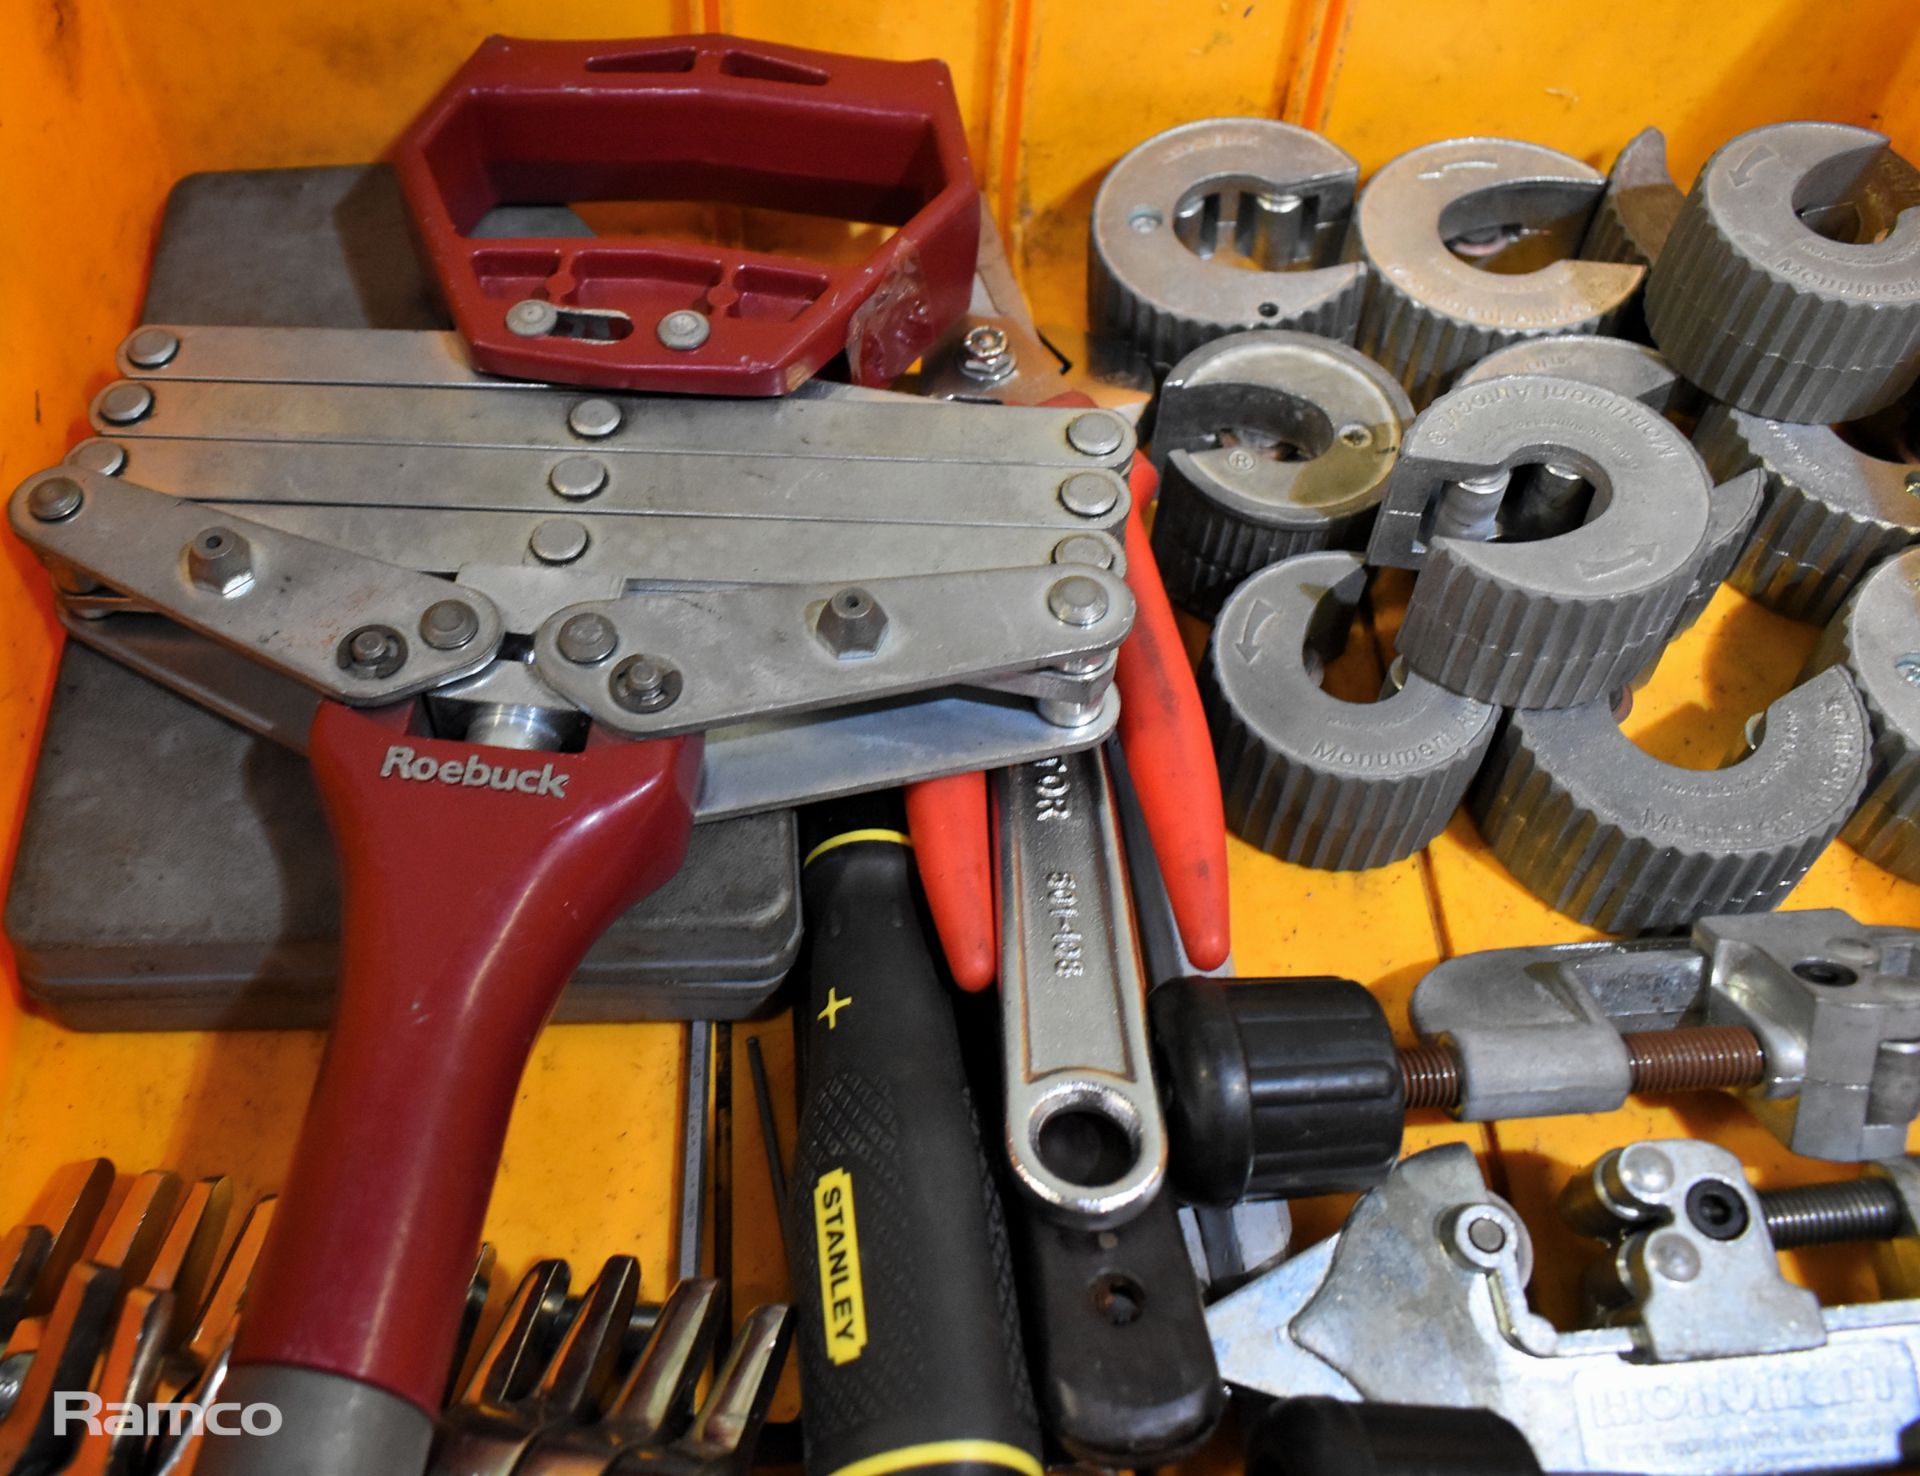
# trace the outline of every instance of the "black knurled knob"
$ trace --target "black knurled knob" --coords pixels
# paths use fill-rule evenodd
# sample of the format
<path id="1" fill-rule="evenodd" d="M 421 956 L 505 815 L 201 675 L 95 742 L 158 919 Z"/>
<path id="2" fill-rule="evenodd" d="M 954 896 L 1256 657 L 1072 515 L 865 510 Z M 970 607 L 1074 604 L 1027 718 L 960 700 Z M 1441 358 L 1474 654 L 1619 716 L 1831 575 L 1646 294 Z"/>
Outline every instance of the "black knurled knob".
<path id="1" fill-rule="evenodd" d="M 1351 980 L 1323 977 L 1231 981 L 1200 977 L 1170 981 L 1155 990 L 1149 1000 L 1150 1022 L 1169 1139 L 1169 1177 L 1176 1191 L 1189 1202 L 1223 1206 L 1244 1198 L 1291 1197 L 1364 1189 L 1380 1182 L 1398 1155 L 1404 1114 L 1404 1090 L 1400 1059 L 1384 1011 L 1367 990 Z"/>

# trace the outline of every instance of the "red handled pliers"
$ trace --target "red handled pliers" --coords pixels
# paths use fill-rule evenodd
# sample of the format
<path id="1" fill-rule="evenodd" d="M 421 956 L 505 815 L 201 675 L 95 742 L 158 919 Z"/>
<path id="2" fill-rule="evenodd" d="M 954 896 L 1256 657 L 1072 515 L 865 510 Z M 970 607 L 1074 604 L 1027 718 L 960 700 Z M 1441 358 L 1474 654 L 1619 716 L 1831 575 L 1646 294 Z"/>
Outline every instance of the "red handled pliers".
<path id="1" fill-rule="evenodd" d="M 1193 674 L 1149 544 L 1143 515 L 1159 484 L 1152 464 L 1137 454 L 1129 475 L 1132 505 L 1125 532 L 1126 580 L 1138 603 L 1134 628 L 1119 650 L 1115 680 L 1122 695 L 1118 729 L 1188 959 L 1200 970 L 1216 969 L 1229 957 L 1230 938 L 1224 814 L 1208 729 Z M 977 772 L 917 783 L 907 793 L 908 820 L 924 890 L 955 982 L 977 992 L 996 977 L 998 945 L 985 775 Z M 1040 340 L 984 202 L 975 300 L 1007 334 L 1020 371 L 992 390 L 1007 403 L 1093 404 L 1081 391 L 1067 390 L 1053 355 Z"/>

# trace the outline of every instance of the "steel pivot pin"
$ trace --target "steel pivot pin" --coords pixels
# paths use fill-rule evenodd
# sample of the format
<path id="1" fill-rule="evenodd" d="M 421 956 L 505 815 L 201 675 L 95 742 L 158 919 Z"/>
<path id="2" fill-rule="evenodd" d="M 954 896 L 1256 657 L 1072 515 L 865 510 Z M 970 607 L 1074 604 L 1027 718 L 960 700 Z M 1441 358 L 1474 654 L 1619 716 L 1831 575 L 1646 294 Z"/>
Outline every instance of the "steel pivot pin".
<path id="1" fill-rule="evenodd" d="M 1105 456 L 1116 452 L 1124 442 L 1125 434 L 1121 421 L 1110 413 L 1094 411 L 1080 414 L 1069 423 L 1066 434 L 1069 444 L 1076 450 L 1088 456 Z"/>
<path id="2" fill-rule="evenodd" d="M 662 710 L 676 701 L 682 687 L 682 679 L 678 670 L 664 660 L 645 654 L 639 654 L 628 658 L 613 670 L 609 679 L 609 692 L 615 702 L 628 711 L 646 713 Z"/>
<path id="3" fill-rule="evenodd" d="M 97 403 L 98 413 L 103 420 L 116 425 L 132 424 L 144 418 L 153 408 L 154 398 L 152 391 L 142 384 L 122 380 L 103 391 Z"/>
<path id="4" fill-rule="evenodd" d="M 422 639 L 431 648 L 444 651 L 462 648 L 472 641 L 479 631 L 479 618 L 472 606 L 463 601 L 450 599 L 434 602 L 423 614 L 419 627 Z"/>
<path id="5" fill-rule="evenodd" d="M 39 522 L 57 522 L 69 518 L 79 510 L 85 500 L 78 484 L 66 477 L 51 477 L 34 487 L 28 496 L 28 511 Z"/>
<path id="6" fill-rule="evenodd" d="M 406 644 L 398 631 L 389 626 L 374 624 L 356 628 L 343 638 L 337 650 L 337 660 L 341 668 L 363 678 L 383 679 L 392 675 L 406 662 Z"/>
<path id="7" fill-rule="evenodd" d="M 1083 575 L 1072 575 L 1058 581 L 1049 588 L 1048 607 L 1052 614 L 1063 623 L 1079 627 L 1092 626 L 1105 617 L 1110 607 L 1106 592 L 1096 580 Z"/>
<path id="8" fill-rule="evenodd" d="M 584 612 L 570 617 L 561 627 L 556 639 L 556 646 L 562 657 L 573 664 L 590 665 L 604 659 L 613 653 L 618 644 L 617 630 L 610 619 L 597 612 Z"/>
<path id="9" fill-rule="evenodd" d="M 505 313 L 505 322 L 508 330 L 517 336 L 533 338 L 548 335 L 558 325 L 559 311 L 553 303 L 538 299 L 526 299 L 515 303 Z"/>
<path id="10" fill-rule="evenodd" d="M 134 333 L 127 341 L 125 348 L 127 360 L 138 368 L 153 369 L 163 367 L 174 358 L 180 348 L 180 340 L 173 332 L 162 328 L 142 328 Z"/>

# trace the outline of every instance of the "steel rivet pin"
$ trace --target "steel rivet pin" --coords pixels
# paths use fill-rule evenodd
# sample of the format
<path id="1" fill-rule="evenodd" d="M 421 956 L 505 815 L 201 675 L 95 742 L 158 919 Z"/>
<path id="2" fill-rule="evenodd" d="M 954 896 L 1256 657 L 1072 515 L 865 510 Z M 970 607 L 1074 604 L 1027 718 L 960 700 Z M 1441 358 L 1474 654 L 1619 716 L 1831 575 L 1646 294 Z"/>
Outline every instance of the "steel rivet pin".
<path id="1" fill-rule="evenodd" d="M 104 438 L 93 438 L 79 444 L 69 451 L 65 459 L 68 465 L 107 476 L 118 475 L 127 465 L 127 453 L 123 444 Z"/>
<path id="2" fill-rule="evenodd" d="M 1125 440 L 1124 427 L 1118 418 L 1110 413 L 1093 411 L 1079 414 L 1070 422 L 1066 432 L 1068 442 L 1076 450 L 1089 456 L 1105 456 L 1117 451 Z"/>
<path id="3" fill-rule="evenodd" d="M 64 520 L 75 514 L 83 504 L 84 496 L 78 484 L 65 477 L 51 477 L 35 486 L 28 496 L 28 510 L 35 519 L 42 522 L 56 522 Z"/>
<path id="4" fill-rule="evenodd" d="M 137 422 L 150 413 L 154 403 L 153 392 L 143 384 L 122 381 L 111 386 L 103 392 L 98 402 L 98 412 L 101 418 L 112 424 L 121 425 Z"/>
<path id="5" fill-rule="evenodd" d="M 1677 1233 L 1667 1233 L 1655 1237 L 1648 1251 L 1648 1262 L 1657 1273 L 1671 1281 L 1683 1283 L 1693 1281 L 1701 1271 L 1700 1255 L 1693 1245 Z"/>
<path id="6" fill-rule="evenodd" d="M 129 337 L 124 347 L 129 362 L 142 369 L 156 369 L 164 366 L 174 358 L 180 347 L 180 340 L 173 332 L 161 328 L 142 328 Z"/>
<path id="7" fill-rule="evenodd" d="M 645 654 L 639 654 L 628 658 L 613 670 L 609 678 L 609 692 L 615 703 L 628 711 L 646 713 L 662 710 L 676 701 L 682 686 L 681 674 L 664 660 Z"/>
<path id="8" fill-rule="evenodd" d="M 509 331 L 517 336 L 533 338 L 548 335 L 558 325 L 559 311 L 553 303 L 538 299 L 525 299 L 513 304 L 505 313 L 505 323 Z"/>
<path id="9" fill-rule="evenodd" d="M 419 628 L 423 640 L 429 647 L 439 650 L 453 650 L 465 647 L 479 632 L 479 618 L 473 607 L 464 601 L 450 599 L 435 602 L 423 613 Z"/>
<path id="10" fill-rule="evenodd" d="M 1081 517 L 1092 518 L 1106 515 L 1117 505 L 1119 498 L 1118 485 L 1111 479 L 1098 473 L 1082 472 L 1068 477 L 1060 486 L 1058 492 L 1059 500 L 1066 509 Z"/>
<path id="11" fill-rule="evenodd" d="M 1115 564 L 1112 548 L 1105 540 L 1090 534 L 1076 534 L 1063 539 L 1054 546 L 1051 558 L 1054 564 L 1082 564 L 1108 570 Z"/>
<path id="12" fill-rule="evenodd" d="M 657 337 L 663 346 L 679 351 L 696 350 L 707 341 L 711 332 L 711 321 L 703 314 L 690 308 L 666 313 L 659 321 L 656 328 Z"/>
<path id="13" fill-rule="evenodd" d="M 338 665 L 343 669 L 363 678 L 383 679 L 392 675 L 406 662 L 406 644 L 398 631 L 389 626 L 374 624 L 356 628 L 343 638 L 337 650 Z"/>
<path id="14" fill-rule="evenodd" d="M 529 540 L 529 550 L 535 558 L 546 564 L 557 565 L 570 563 L 581 557 L 589 547 L 589 535 L 584 525 L 572 519 L 549 519 L 540 523 L 534 530 Z"/>
<path id="15" fill-rule="evenodd" d="M 563 623 L 556 638 L 556 646 L 561 656 L 569 662 L 580 665 L 591 665 L 611 655 L 619 644 L 616 626 L 605 615 L 595 612 L 584 612 L 573 616 Z"/>
<path id="16" fill-rule="evenodd" d="M 1048 591 L 1048 606 L 1052 614 L 1063 623 L 1079 627 L 1089 627 L 1099 622 L 1108 613 L 1109 603 L 1105 590 L 1095 579 L 1082 575 L 1071 575 L 1056 582 Z"/>
<path id="17" fill-rule="evenodd" d="M 570 500 L 582 500 L 593 497 L 603 490 L 607 483 L 609 474 L 606 466 L 599 459 L 586 455 L 573 455 L 562 459 L 553 466 L 548 475 L 548 488 L 557 495 Z"/>
<path id="18" fill-rule="evenodd" d="M 568 414 L 568 426 L 576 435 L 591 439 L 600 439 L 611 435 L 620 428 L 623 418 L 620 408 L 612 401 L 599 396 L 577 401 Z"/>

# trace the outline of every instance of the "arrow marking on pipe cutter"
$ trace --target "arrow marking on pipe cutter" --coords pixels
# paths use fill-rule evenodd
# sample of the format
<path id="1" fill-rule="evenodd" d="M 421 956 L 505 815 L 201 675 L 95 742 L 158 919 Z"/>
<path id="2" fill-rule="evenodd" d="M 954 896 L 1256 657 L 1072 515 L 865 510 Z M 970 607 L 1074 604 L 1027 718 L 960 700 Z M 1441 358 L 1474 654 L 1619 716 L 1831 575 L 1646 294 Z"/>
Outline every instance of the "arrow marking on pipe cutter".
<path id="1" fill-rule="evenodd" d="M 1599 577 L 1652 563 L 1658 546 L 1649 543 L 1630 546 L 1616 555 L 1602 556 L 1580 561 L 1576 565 L 1576 571 L 1585 577 Z"/>
<path id="2" fill-rule="evenodd" d="M 1267 621 L 1277 612 L 1263 601 L 1255 600 L 1243 628 L 1242 633 L 1236 642 L 1236 648 L 1242 659 L 1250 664 L 1256 660 L 1259 650 L 1256 637 Z"/>
<path id="3" fill-rule="evenodd" d="M 1754 170 L 1775 156 L 1769 146 L 1763 144 L 1755 147 L 1729 169 L 1729 182 L 1735 187 L 1742 187 L 1748 183 Z"/>

